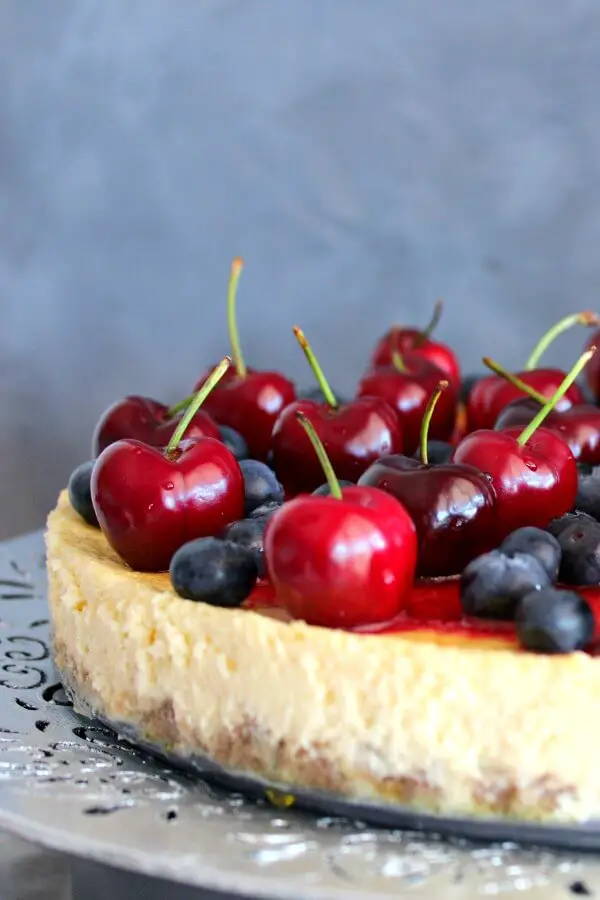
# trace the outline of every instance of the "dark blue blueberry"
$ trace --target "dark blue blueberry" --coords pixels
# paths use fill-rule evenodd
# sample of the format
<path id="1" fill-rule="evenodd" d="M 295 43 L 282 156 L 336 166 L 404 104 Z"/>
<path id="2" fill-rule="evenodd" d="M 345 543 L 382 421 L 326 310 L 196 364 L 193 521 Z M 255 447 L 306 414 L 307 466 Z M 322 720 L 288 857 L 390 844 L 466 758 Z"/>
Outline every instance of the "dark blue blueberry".
<path id="1" fill-rule="evenodd" d="M 246 517 L 256 509 L 271 502 L 283 503 L 284 495 L 283 488 L 272 469 L 262 462 L 252 459 L 240 460 L 240 464 L 244 479 L 245 503 L 245 511 Z"/>
<path id="2" fill-rule="evenodd" d="M 600 583 L 600 523 L 585 513 L 575 513 L 566 515 L 554 521 L 562 526 L 558 532 L 554 531 L 560 546 L 562 555 L 559 578 L 564 584 L 575 585 L 596 585 Z M 552 524 L 556 530 L 557 525 Z"/>
<path id="3" fill-rule="evenodd" d="M 208 537 L 191 541 L 182 546 L 173 556 L 170 567 L 170 576 L 175 591 L 183 598 L 223 607 L 238 607 L 249 595 L 255 586 L 258 574 L 254 556 L 250 551 L 236 543 Z"/>
<path id="4" fill-rule="evenodd" d="M 461 383 L 460 392 L 460 398 L 461 402 L 466 403 L 470 393 L 475 384 L 486 377 L 486 373 L 472 373 L 464 376 Z"/>
<path id="5" fill-rule="evenodd" d="M 496 550 L 478 557 L 468 564 L 462 574 L 460 583 L 462 607 L 467 615 L 495 619 L 511 619 L 521 598 L 532 591 L 550 586 L 550 580 L 545 569 L 536 558 L 527 554 L 517 553 L 509 557 Z"/>
<path id="6" fill-rule="evenodd" d="M 575 503 L 576 510 L 583 512 L 591 516 L 597 520 L 600 520 L 600 468 L 592 469 L 591 473 L 585 474 L 580 471 L 578 478 L 578 490 Z"/>
<path id="7" fill-rule="evenodd" d="M 95 460 L 83 463 L 72 472 L 68 482 L 68 495 L 72 507 L 87 524 L 98 527 L 99 525 L 95 510 L 92 502 L 90 482 Z"/>
<path id="8" fill-rule="evenodd" d="M 319 387 L 313 387 L 303 391 L 298 395 L 299 399 L 308 399 L 320 403 L 326 403 L 324 395 Z M 332 388 L 333 394 L 340 406 L 350 401 L 344 397 Z"/>
<path id="9" fill-rule="evenodd" d="M 592 525 L 597 521 L 593 517 L 584 512 L 574 511 L 552 520 L 547 527 L 547 531 L 558 539 L 563 532 L 571 526 L 576 524 L 585 526 Z"/>
<path id="10" fill-rule="evenodd" d="M 430 465 L 435 465 L 444 464 L 449 462 L 454 451 L 454 447 L 450 443 L 439 440 L 430 440 L 427 445 L 428 457 L 428 461 Z M 412 457 L 420 461 L 421 455 L 419 447 Z"/>
<path id="11" fill-rule="evenodd" d="M 561 550 L 557 539 L 547 531 L 534 527 L 522 527 L 511 533 L 500 546 L 499 550 L 506 555 L 511 556 L 517 553 L 529 554 L 537 559 L 545 569 L 551 582 L 555 582 L 558 576 L 561 558 Z"/>
<path id="12" fill-rule="evenodd" d="M 577 468 L 579 476 L 583 476 L 590 475 L 593 473 L 595 467 L 592 464 L 583 462 L 577 462 Z"/>
<path id="13" fill-rule="evenodd" d="M 234 429 L 227 426 L 221 425 L 219 429 L 222 441 L 234 455 L 238 461 L 245 460 L 248 456 L 248 448 L 244 437 Z"/>
<path id="14" fill-rule="evenodd" d="M 237 544 L 252 553 L 259 577 L 264 577 L 266 573 L 266 568 L 264 554 L 264 534 L 269 517 L 261 517 L 259 518 L 250 518 L 237 521 L 227 526 L 222 535 L 223 539 Z"/>
<path id="15" fill-rule="evenodd" d="M 551 654 L 568 653 L 585 648 L 591 641 L 594 631 L 594 616 L 588 604 L 577 592 L 549 587 L 545 589 L 527 594 L 519 603 L 515 619 L 517 632 L 521 645 L 528 650 Z"/>
<path id="16" fill-rule="evenodd" d="M 269 518 L 280 509 L 283 504 L 282 502 L 270 501 L 253 510 L 249 515 L 250 519 L 259 518 Z"/>
<path id="17" fill-rule="evenodd" d="M 312 492 L 314 495 L 321 496 L 331 496 L 331 491 L 329 485 L 326 483 L 316 489 Z M 341 488 L 355 486 L 355 483 L 346 480 L 340 479 L 339 484 Z"/>

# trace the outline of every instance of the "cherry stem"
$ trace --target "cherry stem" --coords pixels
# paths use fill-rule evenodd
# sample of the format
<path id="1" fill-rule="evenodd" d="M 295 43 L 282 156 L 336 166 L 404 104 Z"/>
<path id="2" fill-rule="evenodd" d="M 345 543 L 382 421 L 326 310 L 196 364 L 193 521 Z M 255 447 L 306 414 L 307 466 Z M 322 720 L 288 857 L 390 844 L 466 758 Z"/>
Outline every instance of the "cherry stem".
<path id="1" fill-rule="evenodd" d="M 393 366 L 398 372 L 403 373 L 407 373 L 407 368 L 405 363 L 401 354 L 398 350 L 393 350 L 391 356 Z"/>
<path id="2" fill-rule="evenodd" d="M 543 335 L 534 348 L 527 361 L 525 366 L 525 370 L 532 370 L 537 366 L 541 357 L 552 343 L 565 331 L 578 324 L 588 327 L 596 325 L 600 323 L 600 318 L 597 313 L 590 311 L 584 311 L 577 313 L 568 315 L 560 320 L 554 325 Z"/>
<path id="3" fill-rule="evenodd" d="M 193 400 L 197 394 L 191 394 L 176 404 L 168 408 L 165 418 L 169 419 L 175 416 L 181 412 L 186 409 Z"/>
<path id="4" fill-rule="evenodd" d="M 343 499 L 342 491 L 338 480 L 330 460 L 323 444 L 307 416 L 302 411 L 296 411 L 296 418 L 306 433 L 310 441 L 322 467 L 329 487 L 331 496 L 336 499 Z"/>
<path id="5" fill-rule="evenodd" d="M 339 404 L 329 385 L 327 380 L 303 332 L 298 326 L 293 326 L 293 332 L 311 368 L 327 404 L 331 408 L 336 409 Z"/>
<path id="6" fill-rule="evenodd" d="M 436 406 L 442 394 L 450 384 L 446 379 L 439 382 L 428 401 L 421 424 L 420 437 L 420 454 L 421 460 L 424 465 L 429 465 L 428 452 L 428 437 L 431 420 Z"/>
<path id="7" fill-rule="evenodd" d="M 168 457 L 176 451 L 190 423 L 202 404 L 213 389 L 222 378 L 230 367 L 232 362 L 229 357 L 225 357 L 215 368 L 208 377 L 200 389 L 194 396 L 185 413 L 182 417 L 168 444 L 164 455 Z"/>
<path id="8" fill-rule="evenodd" d="M 587 351 L 583 353 L 571 370 L 566 376 L 556 391 L 540 410 L 530 423 L 526 426 L 517 439 L 520 446 L 524 446 L 566 393 L 590 360 L 596 351 L 596 347 L 590 347 Z"/>
<path id="9" fill-rule="evenodd" d="M 244 378 L 247 374 L 247 368 L 241 351 L 239 339 L 239 334 L 237 326 L 236 309 L 236 305 L 237 291 L 240 278 L 244 265 L 243 260 L 238 257 L 233 260 L 230 274 L 227 297 L 227 315 L 229 334 L 233 363 L 237 374 L 240 378 Z"/>
<path id="10" fill-rule="evenodd" d="M 545 404 L 548 398 L 529 385 L 516 375 L 507 371 L 495 361 L 488 357 L 482 359 L 483 364 L 493 372 L 522 392 L 542 405 Z"/>
<path id="11" fill-rule="evenodd" d="M 443 311 L 443 300 L 439 300 L 435 303 L 431 319 L 427 325 L 420 333 L 418 338 L 413 346 L 418 347 L 427 341 L 438 325 Z"/>

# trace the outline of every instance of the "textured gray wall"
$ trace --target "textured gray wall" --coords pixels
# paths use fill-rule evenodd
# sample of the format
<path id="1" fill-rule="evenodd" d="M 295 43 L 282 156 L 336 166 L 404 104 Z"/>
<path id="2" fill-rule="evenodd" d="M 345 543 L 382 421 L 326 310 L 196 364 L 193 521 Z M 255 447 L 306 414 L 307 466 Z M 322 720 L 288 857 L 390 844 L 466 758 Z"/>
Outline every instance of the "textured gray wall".
<path id="1" fill-rule="evenodd" d="M 226 351 L 223 296 L 230 258 L 239 252 L 247 259 L 239 305 L 245 355 L 253 362 L 285 368 L 306 381 L 304 362 L 288 330 L 296 320 L 305 327 L 334 383 L 350 389 L 372 343 L 392 320 L 423 321 L 435 297 L 444 296 L 448 313 L 440 334 L 458 346 L 469 369 L 485 351 L 517 366 L 541 329 L 564 311 L 596 304 L 600 282 L 600 4 L 592 0 L 225 0 L 0 0 L 0 372 L 1 376 L 0 537 L 39 525 L 72 467 L 88 455 L 90 429 L 105 404 L 131 390 L 174 399 L 186 393 L 205 364 Z M 582 340 L 580 334 L 562 342 L 555 358 L 570 360 Z"/>

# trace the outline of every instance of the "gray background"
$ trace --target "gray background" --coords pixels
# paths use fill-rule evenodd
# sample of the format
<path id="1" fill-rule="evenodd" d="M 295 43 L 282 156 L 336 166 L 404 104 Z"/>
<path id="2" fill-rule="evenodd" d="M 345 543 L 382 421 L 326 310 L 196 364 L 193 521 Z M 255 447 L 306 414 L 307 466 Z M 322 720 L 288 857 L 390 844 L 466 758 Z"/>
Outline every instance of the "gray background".
<path id="1" fill-rule="evenodd" d="M 522 361 L 538 333 L 564 311 L 596 305 L 600 280 L 600 4 L 589 0 L 168 0 L 0 0 L 0 537 L 38 526 L 73 466 L 88 456 L 90 430 L 103 407 L 128 391 L 175 399 L 187 393 L 203 367 L 227 350 L 223 300 L 229 260 L 239 252 L 247 259 L 240 297 L 240 323 L 246 355 L 254 363 L 284 368 L 307 382 L 304 362 L 289 330 L 294 321 L 303 324 L 334 384 L 350 390 L 373 342 L 392 320 L 423 322 L 437 296 L 445 297 L 448 313 L 439 333 L 458 347 L 469 370 L 490 351 L 513 367 Z M 582 342 L 580 333 L 562 341 L 553 358 L 569 362 Z"/>

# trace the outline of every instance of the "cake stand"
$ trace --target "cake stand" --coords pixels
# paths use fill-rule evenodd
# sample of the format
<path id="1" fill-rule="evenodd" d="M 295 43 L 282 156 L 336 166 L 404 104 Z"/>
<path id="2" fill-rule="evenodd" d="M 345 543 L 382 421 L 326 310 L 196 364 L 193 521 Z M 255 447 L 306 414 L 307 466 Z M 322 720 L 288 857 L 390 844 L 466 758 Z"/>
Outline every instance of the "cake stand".
<path id="1" fill-rule="evenodd" d="M 407 830 L 378 828 L 340 815 L 311 814 L 261 799 L 247 799 L 236 791 L 222 789 L 156 759 L 101 723 L 76 715 L 51 661 L 42 533 L 35 533 L 0 545 L 0 827 L 71 857 L 75 900 L 129 897 L 184 899 L 229 895 L 317 900 L 365 897 L 384 898 L 415 897 L 460 900 L 489 895 L 550 900 L 579 896 L 600 896 L 600 856 L 572 848 L 580 842 L 565 835 L 569 851 L 543 849 L 505 841 L 492 844 L 468 842 L 457 835 L 443 838 Z M 583 840 L 582 846 L 600 846 L 600 828 L 589 827 L 594 840 Z"/>

